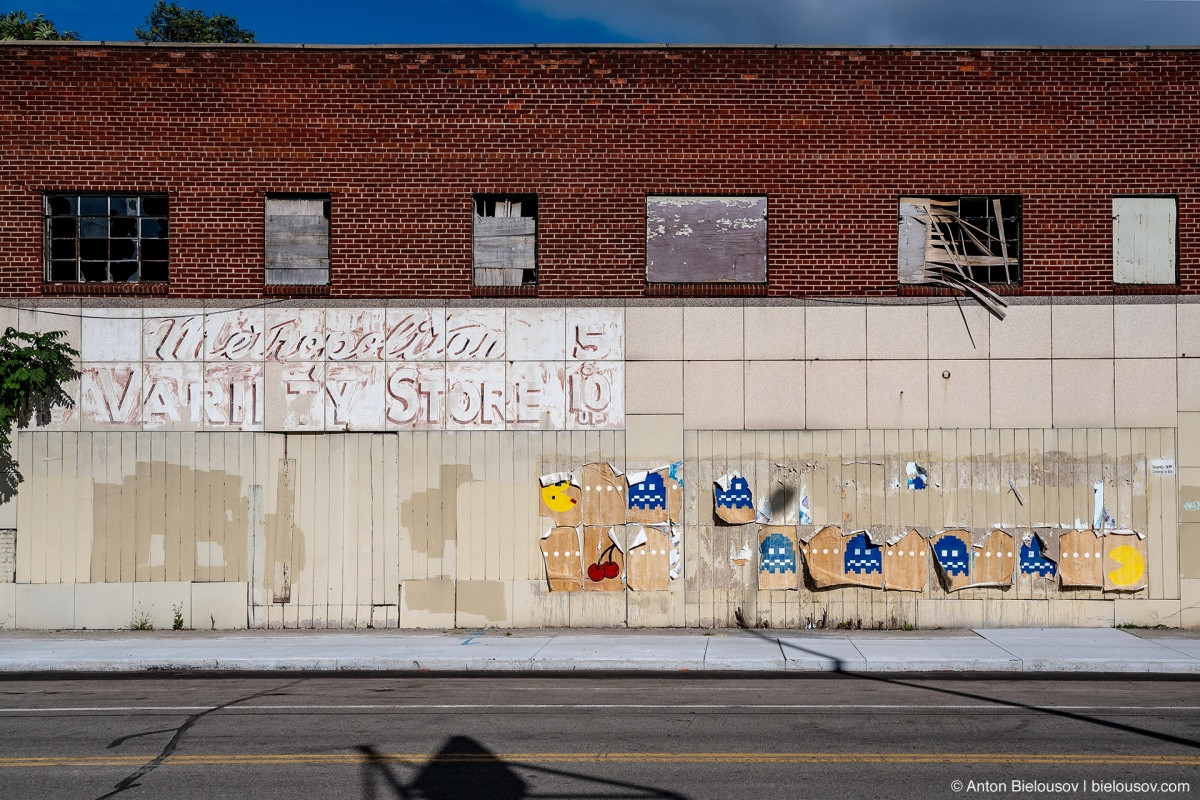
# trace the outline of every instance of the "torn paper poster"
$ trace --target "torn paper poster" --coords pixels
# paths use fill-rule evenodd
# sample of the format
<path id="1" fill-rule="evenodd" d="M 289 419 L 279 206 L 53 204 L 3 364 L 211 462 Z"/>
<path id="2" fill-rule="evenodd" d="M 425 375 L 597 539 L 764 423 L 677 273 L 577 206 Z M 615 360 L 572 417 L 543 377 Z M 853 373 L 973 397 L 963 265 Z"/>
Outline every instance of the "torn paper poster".
<path id="1" fill-rule="evenodd" d="M 560 526 L 549 530 L 542 538 L 540 543 L 544 560 L 550 591 L 579 591 L 583 586 L 583 573 L 578 530 L 573 527 Z"/>
<path id="2" fill-rule="evenodd" d="M 546 487 L 553 484 L 564 483 L 572 483 L 577 476 L 571 472 L 563 471 L 540 476 L 539 481 L 542 487 Z"/>
<path id="3" fill-rule="evenodd" d="M 811 525 L 811 502 L 805 485 L 801 486 L 801 494 L 799 506 L 798 524 L 803 525 Z"/>
<path id="4" fill-rule="evenodd" d="M 670 574 L 672 566 L 671 555 L 675 548 L 675 544 L 669 532 L 657 527 L 630 526 L 630 532 L 637 531 L 629 547 L 627 566 L 628 585 L 631 590 L 640 591 L 661 591 L 669 588 Z"/>
<path id="5" fill-rule="evenodd" d="M 921 490 L 925 489 L 928 484 L 928 474 L 926 470 L 915 462 L 909 461 L 906 465 L 907 485 L 908 489 Z"/>
<path id="6" fill-rule="evenodd" d="M 924 591 L 928 582 L 928 543 L 916 529 L 909 529 L 898 540 L 892 541 L 890 536 L 883 552 L 883 585 L 886 590 L 909 591 Z"/>
<path id="7" fill-rule="evenodd" d="M 1059 539 L 1059 557 L 1058 570 L 1062 587 L 1093 588 L 1103 588 L 1103 539 L 1093 530 L 1074 530 L 1063 532 Z"/>
<path id="8" fill-rule="evenodd" d="M 1103 538 L 1104 568 L 1103 591 L 1134 591 L 1147 588 L 1147 554 L 1146 541 L 1140 534 L 1125 530 L 1115 530 L 1107 532 Z"/>
<path id="9" fill-rule="evenodd" d="M 1115 521 L 1109 514 L 1104 504 L 1104 487 L 1103 482 L 1096 482 L 1093 487 L 1094 491 L 1094 507 L 1092 527 L 1098 530 L 1115 527 Z"/>
<path id="10" fill-rule="evenodd" d="M 625 587 L 625 555 L 620 541 L 626 531 L 623 526 L 585 526 L 583 556 L 585 571 L 584 589 L 595 591 L 622 591 Z"/>
<path id="11" fill-rule="evenodd" d="M 740 550 L 735 552 L 733 543 L 730 546 L 730 559 L 733 564 L 740 567 L 749 562 L 752 556 L 751 550 L 749 546 L 744 544 Z"/>
<path id="12" fill-rule="evenodd" d="M 552 520 L 556 525 L 565 526 L 577 526 L 581 521 L 581 506 L 580 502 L 582 495 L 580 487 L 571 484 L 568 479 L 561 482 L 543 483 L 539 493 L 539 514 Z"/>
<path id="13" fill-rule="evenodd" d="M 992 529 L 984 538 L 980 545 L 975 545 L 971 586 L 1011 587 L 1016 560 L 1016 550 L 1014 544 L 1014 538 L 1010 533 L 997 529 Z"/>
<path id="14" fill-rule="evenodd" d="M 970 532 L 964 529 L 951 529 L 936 534 L 930 541 L 930 546 L 934 555 L 934 561 L 946 592 L 961 590 L 971 585 L 971 539 Z"/>
<path id="15" fill-rule="evenodd" d="M 626 518 L 626 483 L 621 473 L 608 463 L 592 463 L 584 466 L 581 477 L 582 499 L 582 522 L 586 526 L 624 524 Z"/>
<path id="16" fill-rule="evenodd" d="M 800 548 L 815 588 L 826 588 L 849 585 L 865 586 L 877 588 L 882 587 L 882 558 L 879 547 L 871 542 L 865 531 L 855 531 L 844 537 L 838 526 L 824 526 Z"/>
<path id="17" fill-rule="evenodd" d="M 795 528 L 786 526 L 762 526 L 759 530 L 759 590 L 776 590 L 799 589 L 799 561 Z"/>
<path id="18" fill-rule="evenodd" d="M 755 521 L 756 517 L 751 490 L 747 480 L 736 471 L 727 474 L 714 482 L 714 512 L 719 519 L 729 524 L 745 524 Z"/>
<path id="19" fill-rule="evenodd" d="M 652 471 L 631 472 L 627 474 L 628 490 L 626 521 L 647 524 L 662 524 L 668 522 L 670 518 L 669 506 L 672 499 L 668 483 L 675 484 L 668 477 L 668 467 L 662 467 Z M 677 501 L 680 493 L 676 487 L 674 494 Z"/>
<path id="20" fill-rule="evenodd" d="M 1034 531 L 1029 531 L 1023 535 L 1018 568 L 1022 575 L 1044 578 L 1053 578 L 1057 573 L 1057 563 L 1046 555 L 1046 544 L 1040 536 Z"/>

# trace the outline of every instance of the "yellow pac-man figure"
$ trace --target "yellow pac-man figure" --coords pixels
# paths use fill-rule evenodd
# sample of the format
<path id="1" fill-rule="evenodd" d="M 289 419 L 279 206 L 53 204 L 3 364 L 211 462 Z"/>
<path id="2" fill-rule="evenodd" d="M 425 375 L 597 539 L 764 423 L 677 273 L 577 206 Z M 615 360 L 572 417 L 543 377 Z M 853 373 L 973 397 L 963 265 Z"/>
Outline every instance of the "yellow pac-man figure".
<path id="1" fill-rule="evenodd" d="M 1108 556 L 1120 566 L 1116 569 L 1108 573 L 1108 579 L 1111 584 L 1117 587 L 1132 587 L 1141 582 L 1146 570 L 1145 560 L 1141 554 L 1135 547 L 1127 545 L 1119 545 L 1110 550 Z"/>
<path id="2" fill-rule="evenodd" d="M 541 492 L 542 499 L 547 508 L 554 512 L 559 513 L 570 510 L 577 504 L 578 500 L 569 496 L 567 489 L 570 485 L 568 480 L 542 487 Z"/>

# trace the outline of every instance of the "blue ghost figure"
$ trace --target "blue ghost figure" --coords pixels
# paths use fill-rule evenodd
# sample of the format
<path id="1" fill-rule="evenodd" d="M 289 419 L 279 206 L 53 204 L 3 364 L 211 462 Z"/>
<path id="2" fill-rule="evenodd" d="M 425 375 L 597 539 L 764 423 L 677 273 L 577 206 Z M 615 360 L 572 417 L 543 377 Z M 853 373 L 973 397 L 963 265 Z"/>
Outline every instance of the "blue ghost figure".
<path id="1" fill-rule="evenodd" d="M 949 575 L 969 575 L 969 551 L 967 545 L 957 536 L 950 535 L 944 537 L 938 541 L 934 549 L 935 557 L 943 570 Z"/>
<path id="2" fill-rule="evenodd" d="M 795 573 L 797 569 L 797 562 L 795 549 L 791 540 L 780 534 L 774 533 L 767 536 L 760 545 L 760 571 L 772 573 Z"/>
<path id="3" fill-rule="evenodd" d="M 1022 545 L 1020 552 L 1020 571 L 1025 574 L 1035 574 L 1045 577 L 1053 577 L 1056 573 L 1056 563 L 1043 555 L 1043 545 L 1039 537 L 1034 535 L 1028 545 Z"/>
<path id="4" fill-rule="evenodd" d="M 734 509 L 739 508 L 753 508 L 752 496 L 747 480 L 743 477 L 735 477 L 731 480 L 729 491 L 723 491 L 718 484 L 715 488 L 715 500 L 717 506 Z"/>
<path id="5" fill-rule="evenodd" d="M 642 482 L 632 485 L 629 490 L 628 497 L 628 509 L 665 509 L 667 501 L 666 491 L 662 476 L 655 472 L 650 472 Z"/>
<path id="6" fill-rule="evenodd" d="M 882 548 L 871 543 L 866 534 L 859 534 L 849 539 L 846 543 L 844 554 L 844 570 L 846 574 L 856 573 L 861 574 L 882 573 Z"/>

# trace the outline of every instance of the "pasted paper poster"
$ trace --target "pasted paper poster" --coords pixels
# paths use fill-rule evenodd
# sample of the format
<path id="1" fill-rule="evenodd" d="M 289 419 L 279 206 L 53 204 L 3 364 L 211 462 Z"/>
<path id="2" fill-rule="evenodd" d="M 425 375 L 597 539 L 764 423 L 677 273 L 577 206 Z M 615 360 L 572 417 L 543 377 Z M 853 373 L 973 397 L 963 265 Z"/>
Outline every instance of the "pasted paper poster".
<path id="1" fill-rule="evenodd" d="M 624 526 L 585 526 L 583 558 L 584 562 L 584 589 L 595 591 L 623 591 L 625 587 L 625 556 L 621 543 L 624 532 Z"/>
<path id="2" fill-rule="evenodd" d="M 796 529 L 789 526 L 762 526 L 759 530 L 759 590 L 798 589 L 800 584 L 799 576 L 800 566 L 798 552 Z"/>
<path id="3" fill-rule="evenodd" d="M 946 591 L 951 592 L 966 588 L 972 584 L 971 571 L 971 539 L 969 531 L 962 529 L 953 529 L 937 533 L 929 542 L 934 555 L 934 560 Z"/>
<path id="4" fill-rule="evenodd" d="M 1062 587 L 1102 588 L 1104 581 L 1103 541 L 1093 530 L 1075 530 L 1064 532 L 1059 539 L 1059 560 L 1058 567 Z"/>
<path id="5" fill-rule="evenodd" d="M 1135 591 L 1147 587 L 1147 555 L 1146 540 L 1133 531 L 1119 530 L 1107 531 L 1103 539 L 1104 567 L 1103 590 L 1108 591 Z"/>
<path id="6" fill-rule="evenodd" d="M 725 475 L 714 482 L 714 512 L 719 519 L 729 524 L 747 524 L 756 520 L 756 513 L 751 491 L 747 479 L 735 471 Z"/>
<path id="7" fill-rule="evenodd" d="M 550 591 L 577 591 L 582 588 L 583 576 L 579 535 L 576 528 L 561 526 L 550 530 L 541 538 L 541 547 L 545 563 Z"/>
<path id="8" fill-rule="evenodd" d="M 539 510 L 541 515 L 550 518 L 557 526 L 577 526 L 582 520 L 581 512 L 582 508 L 581 504 L 582 492 L 579 486 L 573 484 L 569 473 L 557 473 L 550 475 L 542 476 L 540 480 L 539 501 Z"/>
<path id="9" fill-rule="evenodd" d="M 622 474 L 606 463 L 596 463 L 583 466 L 581 479 L 582 489 L 582 518 L 584 526 L 605 525 L 619 525 L 625 523 L 626 505 L 626 482 Z"/>
<path id="10" fill-rule="evenodd" d="M 980 546 L 974 547 L 974 568 L 971 581 L 973 586 L 984 586 L 1011 587 L 1016 558 L 1016 550 L 1013 537 L 1009 532 L 993 529 L 986 536 Z"/>
<path id="11" fill-rule="evenodd" d="M 672 576 L 672 569 L 678 562 L 677 537 L 673 537 L 668 526 L 656 527 L 629 526 L 629 534 L 633 536 L 630 543 L 627 562 L 628 585 L 631 590 L 640 591 L 656 591 L 667 590 Z"/>
<path id="12" fill-rule="evenodd" d="M 626 518 L 628 522 L 647 524 L 663 524 L 670 520 L 669 510 L 670 492 L 668 488 L 669 475 L 667 466 L 653 471 L 632 471 L 627 474 L 628 489 Z"/>
<path id="13" fill-rule="evenodd" d="M 1046 543 L 1036 532 L 1030 531 L 1023 535 L 1018 565 L 1020 574 L 1043 579 L 1053 579 L 1057 572 L 1057 563 L 1046 554 Z"/>
<path id="14" fill-rule="evenodd" d="M 924 591 L 928 581 L 928 543 L 917 530 L 909 529 L 903 537 L 894 543 L 890 543 L 884 548 L 883 561 L 884 588 L 889 590 L 910 591 Z"/>

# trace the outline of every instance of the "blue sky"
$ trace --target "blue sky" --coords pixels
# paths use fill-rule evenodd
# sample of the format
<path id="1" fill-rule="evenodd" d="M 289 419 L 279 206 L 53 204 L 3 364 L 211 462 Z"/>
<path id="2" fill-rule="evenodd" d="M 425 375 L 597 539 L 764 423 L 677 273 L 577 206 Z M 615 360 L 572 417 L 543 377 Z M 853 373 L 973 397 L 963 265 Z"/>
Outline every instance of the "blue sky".
<path id="1" fill-rule="evenodd" d="M 613 43 L 620 42 L 762 44 L 1153 45 L 1200 45 L 1200 0 L 403 0 L 329 3 L 313 0 L 182 0 L 181 5 L 233 15 L 261 41 L 270 43 L 413 44 Z M 87 40 L 129 40 L 154 2 L 149 0 L 0 0 L 0 11 L 22 9 L 31 15 L 39 12 Z"/>

